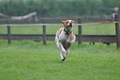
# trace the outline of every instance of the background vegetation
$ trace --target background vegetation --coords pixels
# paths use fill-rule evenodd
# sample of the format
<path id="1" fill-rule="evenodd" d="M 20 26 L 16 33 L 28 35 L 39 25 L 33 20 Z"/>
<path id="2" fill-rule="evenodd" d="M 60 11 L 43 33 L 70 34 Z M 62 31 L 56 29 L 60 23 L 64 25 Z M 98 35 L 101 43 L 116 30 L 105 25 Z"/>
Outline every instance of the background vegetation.
<path id="1" fill-rule="evenodd" d="M 116 7 L 120 8 L 120 1 L 118 0 L 2 0 L 0 3 L 0 12 L 10 16 L 18 16 L 27 14 L 31 12 L 35 11 L 39 14 L 38 15 L 43 17 L 45 16 L 49 17 L 47 16 L 72 16 L 89 15 L 93 15 L 108 14 L 112 14 L 112 12 L 116 12 L 115 11 L 107 9 L 105 8 L 112 8 Z M 102 10 L 101 8 L 102 6 Z"/>

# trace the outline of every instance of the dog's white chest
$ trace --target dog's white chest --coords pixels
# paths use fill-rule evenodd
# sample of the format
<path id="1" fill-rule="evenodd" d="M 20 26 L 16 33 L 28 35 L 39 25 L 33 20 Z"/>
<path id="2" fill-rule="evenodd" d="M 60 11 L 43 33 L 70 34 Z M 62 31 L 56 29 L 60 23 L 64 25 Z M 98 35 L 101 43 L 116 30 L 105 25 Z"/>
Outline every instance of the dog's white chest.
<path id="1" fill-rule="evenodd" d="M 59 41 L 61 42 L 65 41 L 66 42 L 70 42 L 70 38 L 69 37 L 71 36 L 67 35 L 61 35 L 63 34 L 59 35 Z"/>

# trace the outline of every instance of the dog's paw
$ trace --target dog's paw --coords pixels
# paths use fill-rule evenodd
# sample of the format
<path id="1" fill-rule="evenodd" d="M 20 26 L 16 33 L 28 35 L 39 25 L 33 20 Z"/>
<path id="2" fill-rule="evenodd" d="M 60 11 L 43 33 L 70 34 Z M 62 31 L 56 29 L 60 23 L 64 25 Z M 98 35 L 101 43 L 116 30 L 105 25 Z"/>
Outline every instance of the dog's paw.
<path id="1" fill-rule="evenodd" d="M 66 61 L 66 58 L 65 58 L 63 59 L 62 60 L 62 61 Z"/>

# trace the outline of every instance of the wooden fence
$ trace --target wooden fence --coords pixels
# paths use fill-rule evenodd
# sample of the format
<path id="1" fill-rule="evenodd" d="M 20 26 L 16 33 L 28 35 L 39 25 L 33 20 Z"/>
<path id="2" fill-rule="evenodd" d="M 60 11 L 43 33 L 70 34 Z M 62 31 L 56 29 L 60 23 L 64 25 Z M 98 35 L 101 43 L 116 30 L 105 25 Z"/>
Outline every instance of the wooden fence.
<path id="1" fill-rule="evenodd" d="M 120 30 L 119 23 L 115 23 L 116 33 L 116 35 L 82 35 L 82 25 L 78 25 L 78 34 L 76 34 L 77 39 L 75 40 L 78 41 L 78 45 L 82 43 L 83 42 L 89 42 L 94 44 L 96 42 L 100 42 L 104 43 L 108 45 L 111 43 L 115 43 L 117 44 L 117 48 L 120 48 Z M 6 39 L 8 40 L 8 44 L 12 43 L 11 42 L 11 40 L 30 40 L 39 41 L 43 41 L 43 44 L 47 44 L 46 40 L 47 41 L 54 41 L 55 35 L 56 34 L 46 34 L 46 27 L 44 19 L 42 19 L 42 24 L 43 24 L 42 26 L 43 30 L 43 34 L 11 34 L 10 26 L 9 23 L 9 19 L 8 21 L 7 30 L 8 34 L 0 34 L 0 39 Z M 78 18 L 78 24 L 81 24 L 81 20 L 82 19 Z M 118 15 L 116 15 L 115 18 L 116 21 L 118 21 Z"/>

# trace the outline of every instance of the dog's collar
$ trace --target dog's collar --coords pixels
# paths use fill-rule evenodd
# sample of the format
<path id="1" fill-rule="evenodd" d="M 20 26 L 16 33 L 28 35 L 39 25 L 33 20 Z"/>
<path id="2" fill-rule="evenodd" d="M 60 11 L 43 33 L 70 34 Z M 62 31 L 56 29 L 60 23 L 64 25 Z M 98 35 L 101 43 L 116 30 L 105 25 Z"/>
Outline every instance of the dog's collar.
<path id="1" fill-rule="evenodd" d="M 71 35 L 72 31 L 67 31 L 64 27 L 65 34 L 69 35 L 70 33 Z"/>

